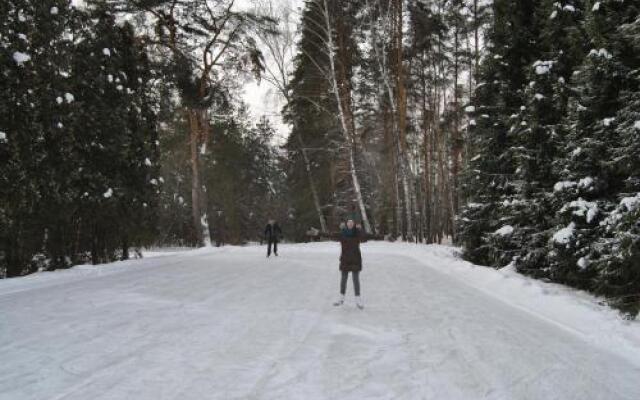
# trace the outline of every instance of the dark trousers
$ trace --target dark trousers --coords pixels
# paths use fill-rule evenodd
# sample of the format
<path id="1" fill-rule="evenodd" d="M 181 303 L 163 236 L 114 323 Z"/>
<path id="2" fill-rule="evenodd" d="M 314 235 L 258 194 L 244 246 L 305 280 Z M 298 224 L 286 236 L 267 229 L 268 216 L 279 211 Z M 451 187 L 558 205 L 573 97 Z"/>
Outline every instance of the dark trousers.
<path id="1" fill-rule="evenodd" d="M 268 239 L 268 250 L 267 255 L 268 257 L 271 253 L 272 246 L 273 244 L 273 251 L 276 256 L 277 254 L 277 243 L 278 243 L 276 239 Z"/>
<path id="2" fill-rule="evenodd" d="M 352 275 L 354 290 L 356 296 L 360 296 L 360 290 L 359 271 L 351 271 Z M 345 295 L 349 271 L 341 271 L 340 294 Z"/>

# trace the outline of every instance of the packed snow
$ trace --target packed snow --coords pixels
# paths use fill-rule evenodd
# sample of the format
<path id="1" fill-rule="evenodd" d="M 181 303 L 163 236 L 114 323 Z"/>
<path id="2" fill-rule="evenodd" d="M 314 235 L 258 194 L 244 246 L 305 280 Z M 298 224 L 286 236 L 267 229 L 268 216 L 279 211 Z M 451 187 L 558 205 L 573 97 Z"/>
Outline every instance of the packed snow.
<path id="1" fill-rule="evenodd" d="M 500 271 L 472 265 L 457 258 L 450 247 L 371 242 L 363 245 L 364 269 L 361 276 L 365 310 L 355 308 L 350 281 L 347 304 L 339 309 L 330 304 L 337 298 L 339 244 L 281 245 L 279 258 L 265 259 L 264 247 L 228 247 L 159 254 L 155 257 L 98 266 L 85 266 L 0 281 L 0 398 L 13 400 L 190 399 L 505 399 L 568 399 L 611 400 L 640 398 L 640 325 L 634 321 L 626 321 L 585 293 L 521 277 L 510 266 Z"/>

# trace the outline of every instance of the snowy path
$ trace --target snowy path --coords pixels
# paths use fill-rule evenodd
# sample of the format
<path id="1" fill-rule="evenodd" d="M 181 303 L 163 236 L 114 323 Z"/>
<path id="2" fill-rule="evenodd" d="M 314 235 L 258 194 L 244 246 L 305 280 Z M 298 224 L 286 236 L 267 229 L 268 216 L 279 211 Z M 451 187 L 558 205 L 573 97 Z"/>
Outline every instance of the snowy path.
<path id="1" fill-rule="evenodd" d="M 0 400 L 124 399 L 412 399 L 581 399 L 640 399 L 640 360 L 633 351 L 626 356 L 592 340 L 586 334 L 540 314 L 507 304 L 499 296 L 469 285 L 464 268 L 444 272 L 438 262 L 455 264 L 446 251 L 434 246 L 422 260 L 411 254 L 410 246 L 373 243 L 364 246 L 365 271 L 362 276 L 365 311 L 354 308 L 349 281 L 349 303 L 343 308 L 333 308 L 338 282 L 336 243 L 281 247 L 281 258 L 265 260 L 262 247 L 211 249 L 99 267 L 83 267 L 0 282 Z"/>

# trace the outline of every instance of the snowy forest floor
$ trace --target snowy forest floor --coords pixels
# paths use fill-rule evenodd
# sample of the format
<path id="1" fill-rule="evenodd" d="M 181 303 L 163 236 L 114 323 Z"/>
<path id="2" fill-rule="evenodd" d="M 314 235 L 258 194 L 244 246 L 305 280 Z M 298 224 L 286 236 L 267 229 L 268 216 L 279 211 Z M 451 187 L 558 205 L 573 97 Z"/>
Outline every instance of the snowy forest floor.
<path id="1" fill-rule="evenodd" d="M 522 277 L 512 271 L 475 267 L 456 258 L 452 247 L 371 242 L 363 245 L 364 270 L 361 277 L 365 310 L 356 309 L 349 280 L 347 305 L 338 309 L 331 304 L 337 297 L 339 244 L 281 245 L 279 258 L 266 259 L 264 246 L 230 247 L 158 254 L 154 257 L 99 266 L 85 266 L 0 281 L 0 400 L 172 399 L 466 399 L 640 399 L 640 322 L 625 320 L 587 294 Z"/>

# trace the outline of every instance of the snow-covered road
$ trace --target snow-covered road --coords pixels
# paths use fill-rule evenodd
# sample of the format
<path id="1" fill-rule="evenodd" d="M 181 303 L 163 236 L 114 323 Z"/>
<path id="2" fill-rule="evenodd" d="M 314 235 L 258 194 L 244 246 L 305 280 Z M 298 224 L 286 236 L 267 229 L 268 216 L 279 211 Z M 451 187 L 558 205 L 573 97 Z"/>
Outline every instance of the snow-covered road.
<path id="1" fill-rule="evenodd" d="M 474 268 L 452 257 L 450 248 L 370 243 L 363 246 L 365 269 L 361 277 L 366 310 L 354 308 L 350 281 L 348 303 L 342 308 L 333 307 L 338 285 L 337 244 L 282 245 L 280 258 L 265 259 L 263 247 L 209 249 L 94 267 L 82 266 L 66 271 L 37 274 L 23 278 L 0 281 L 0 400 L 192 399 L 197 400 L 222 399 L 466 399 L 572 399 L 589 400 L 640 399 L 640 349 L 634 348 L 638 324 L 621 322 L 611 311 L 592 309 L 592 301 L 552 290 L 555 286 L 540 287 L 514 276 L 504 276 L 493 270 Z M 535 297 L 534 292 L 550 299 L 538 304 L 523 305 L 523 296 Z M 563 307 L 581 315 L 563 318 Z M 501 292 L 505 286 L 518 289 Z"/>

